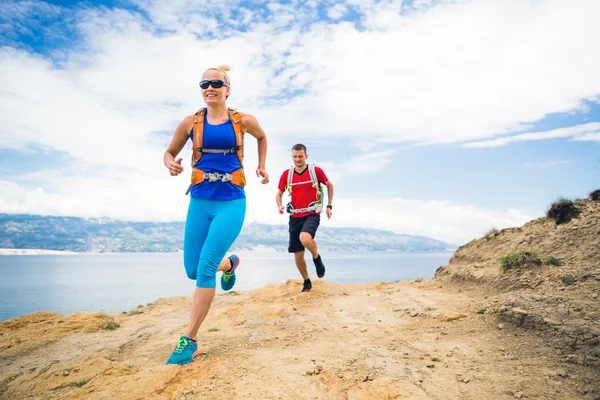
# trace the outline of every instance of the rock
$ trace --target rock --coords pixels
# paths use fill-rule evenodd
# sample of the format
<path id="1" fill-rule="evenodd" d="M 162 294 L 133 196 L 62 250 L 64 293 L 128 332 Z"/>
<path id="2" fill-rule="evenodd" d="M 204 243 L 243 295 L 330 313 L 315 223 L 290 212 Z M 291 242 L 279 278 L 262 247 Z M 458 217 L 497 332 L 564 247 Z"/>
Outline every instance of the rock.
<path id="1" fill-rule="evenodd" d="M 559 321 L 554 320 L 550 318 L 543 318 L 543 320 L 546 324 L 551 325 L 560 325 L 563 324 Z"/>
<path id="2" fill-rule="evenodd" d="M 428 367 L 426 368 L 434 368 L 435 366 L 436 365 L 432 363 L 428 363 L 426 366 Z"/>
<path id="3" fill-rule="evenodd" d="M 567 362 L 575 364 L 583 364 L 583 357 L 575 354 L 570 354 L 568 355 L 567 356 Z"/>
<path id="4" fill-rule="evenodd" d="M 313 371 L 311 370 L 307 370 L 305 374 L 305 375 L 309 376 L 313 375 Z"/>
<path id="5" fill-rule="evenodd" d="M 323 366 L 320 364 L 319 363 L 316 367 L 316 368 L 318 371 L 322 371 L 323 370 Z"/>
<path id="6" fill-rule="evenodd" d="M 69 374 L 70 374 L 68 370 L 64 370 L 63 372 L 63 376 L 69 376 Z"/>
<path id="7" fill-rule="evenodd" d="M 419 314 L 420 313 L 416 310 L 412 310 L 414 311 L 411 311 L 409 315 L 412 317 L 417 317 Z"/>
<path id="8" fill-rule="evenodd" d="M 497 326 L 499 330 L 502 330 L 505 326 L 505 324 L 501 323 L 499 323 L 498 326 Z"/>
<path id="9" fill-rule="evenodd" d="M 461 381 L 464 383 L 469 383 L 470 381 L 470 379 L 469 378 L 465 378 Z"/>
<path id="10" fill-rule="evenodd" d="M 521 392 L 516 392 L 514 395 L 515 398 L 520 399 L 524 397 L 524 394 Z"/>
<path id="11" fill-rule="evenodd" d="M 600 367 L 600 358 L 589 355 L 588 354 L 585 358 L 585 360 L 586 364 L 591 366 Z"/>
<path id="12" fill-rule="evenodd" d="M 437 356 L 436 358 L 435 356 L 431 358 L 431 361 L 435 362 L 439 362 L 441 361 Z"/>
<path id="13" fill-rule="evenodd" d="M 467 317 L 467 315 L 463 313 L 451 312 L 446 312 L 441 314 L 436 318 L 444 322 L 449 322 L 457 320 L 463 318 Z"/>
<path id="14" fill-rule="evenodd" d="M 417 278 L 416 278 L 414 282 L 419 283 L 423 281 L 424 280 L 420 277 L 419 277 Z"/>

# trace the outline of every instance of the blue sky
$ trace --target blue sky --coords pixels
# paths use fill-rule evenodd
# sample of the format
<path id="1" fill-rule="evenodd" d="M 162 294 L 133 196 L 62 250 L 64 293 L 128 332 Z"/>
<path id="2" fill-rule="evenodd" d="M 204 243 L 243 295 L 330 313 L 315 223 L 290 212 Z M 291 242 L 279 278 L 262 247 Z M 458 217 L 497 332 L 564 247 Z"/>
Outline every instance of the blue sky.
<path id="1" fill-rule="evenodd" d="M 323 167 L 336 187 L 334 218 L 322 224 L 382 228 L 461 244 L 492 229 L 518 225 L 540 216 L 557 197 L 582 198 L 600 186 L 600 58 L 594 38 L 600 37 L 600 3 L 588 1 L 530 0 L 503 3 L 490 0 L 345 1 L 213 2 L 174 0 L 169 2 L 137 1 L 56 2 L 28 1 L 4 2 L 0 28 L 0 212 L 166 221 L 185 218 L 188 169 L 179 178 L 169 178 L 161 157 L 179 120 L 203 105 L 197 83 L 205 69 L 220 64 L 231 65 L 232 93 L 228 104 L 256 116 L 269 137 L 268 171 L 272 182 L 264 188 L 251 178 L 248 188 L 248 221 L 286 223 L 277 213 L 273 201 L 279 175 L 290 165 L 290 146 L 301 141 L 309 147 L 309 160 Z M 256 144 L 249 137 L 246 166 L 250 176 L 256 164 Z M 189 160 L 188 147 L 181 155 Z"/>

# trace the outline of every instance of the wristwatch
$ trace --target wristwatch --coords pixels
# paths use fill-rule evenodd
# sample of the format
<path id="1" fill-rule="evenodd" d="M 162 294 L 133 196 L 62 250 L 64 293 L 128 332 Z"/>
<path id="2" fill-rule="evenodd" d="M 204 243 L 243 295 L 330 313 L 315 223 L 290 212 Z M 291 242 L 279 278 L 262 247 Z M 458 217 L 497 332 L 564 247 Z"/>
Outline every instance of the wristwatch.
<path id="1" fill-rule="evenodd" d="M 330 209 L 332 209 L 332 205 L 327 205 L 326 207 Z"/>

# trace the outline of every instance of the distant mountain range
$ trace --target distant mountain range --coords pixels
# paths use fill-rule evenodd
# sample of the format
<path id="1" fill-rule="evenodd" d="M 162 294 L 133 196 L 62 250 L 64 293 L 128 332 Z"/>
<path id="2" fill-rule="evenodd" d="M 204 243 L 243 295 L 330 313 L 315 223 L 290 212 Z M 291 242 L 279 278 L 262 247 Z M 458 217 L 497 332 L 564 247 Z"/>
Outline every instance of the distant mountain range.
<path id="1" fill-rule="evenodd" d="M 16 214 L 0 214 L 0 248 L 15 249 L 38 249 L 83 252 L 172 252 L 181 250 L 183 243 L 184 222 L 136 222 L 115 220 L 104 218 L 87 219 L 75 217 L 62 217 Z M 390 231 L 358 228 L 334 228 L 320 227 L 317 237 L 320 248 L 330 251 L 384 251 L 429 252 L 454 251 L 457 246 L 427 237 L 395 233 Z M 288 235 L 287 225 L 273 225 L 254 223 L 246 223 L 239 237 L 233 245 L 231 250 L 250 250 L 258 248 L 287 251 Z"/>

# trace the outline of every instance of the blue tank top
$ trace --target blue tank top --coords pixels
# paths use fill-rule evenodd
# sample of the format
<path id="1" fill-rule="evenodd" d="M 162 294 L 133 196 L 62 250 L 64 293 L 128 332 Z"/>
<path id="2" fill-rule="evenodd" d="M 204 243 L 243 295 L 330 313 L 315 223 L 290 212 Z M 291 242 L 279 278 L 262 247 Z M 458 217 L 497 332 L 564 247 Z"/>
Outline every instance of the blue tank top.
<path id="1" fill-rule="evenodd" d="M 192 187 L 190 193 L 191 197 L 213 200 L 232 200 L 246 198 L 245 193 L 243 188 L 228 182 L 212 182 L 204 181 Z M 203 147 L 210 149 L 229 149 L 235 147 L 236 143 L 234 129 L 230 119 L 224 123 L 217 125 L 212 125 L 208 123 L 208 109 L 205 110 L 203 137 Z M 214 172 L 223 173 L 230 173 L 241 168 L 237 154 L 220 154 L 204 153 L 196 167 L 207 173 Z M 190 137 L 193 141 L 193 127 L 190 133 Z"/>

